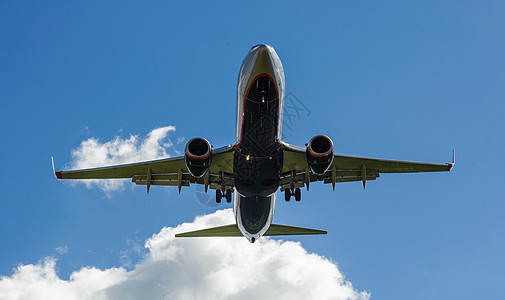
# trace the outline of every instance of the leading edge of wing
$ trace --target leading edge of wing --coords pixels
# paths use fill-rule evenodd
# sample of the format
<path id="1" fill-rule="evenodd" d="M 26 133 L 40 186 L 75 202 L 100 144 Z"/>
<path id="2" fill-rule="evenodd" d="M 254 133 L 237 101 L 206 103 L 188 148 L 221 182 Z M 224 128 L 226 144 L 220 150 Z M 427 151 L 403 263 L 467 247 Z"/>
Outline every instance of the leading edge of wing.
<path id="1" fill-rule="evenodd" d="M 363 157 L 347 155 L 335 154 L 333 164 L 336 164 L 340 168 L 347 169 L 351 169 L 365 165 L 367 169 L 375 169 L 382 173 L 399 173 L 422 172 L 444 172 L 451 171 L 455 163 L 434 163 L 398 160 Z"/>
<path id="2" fill-rule="evenodd" d="M 114 178 L 118 179 L 123 178 L 131 178 L 133 175 L 146 172 L 148 167 L 158 164 L 162 164 L 171 161 L 175 162 L 179 161 L 184 164 L 183 157 L 177 157 L 173 158 L 167 158 L 155 160 L 131 163 L 92 168 L 64 171 L 56 171 L 55 176 L 59 179 L 103 179 Z"/>
<path id="3" fill-rule="evenodd" d="M 171 169 L 176 169 L 187 170 L 184 161 L 184 155 L 172 158 L 167 158 L 131 163 L 91 168 L 63 171 L 54 171 L 54 161 L 52 157 L 53 171 L 57 179 L 112 179 L 130 178 L 134 175 L 147 173 L 147 168 L 150 168 L 153 173 L 159 173 L 166 172 L 167 165 L 170 164 Z M 232 144 L 227 146 L 221 147 L 213 150 L 213 155 L 225 153 L 233 150 L 236 144 Z"/>
<path id="4" fill-rule="evenodd" d="M 355 156 L 350 155 L 334 154 L 334 159 L 333 164 L 336 165 L 337 169 L 360 170 L 363 165 L 366 165 L 366 169 L 375 169 L 382 173 L 423 172 L 428 172 L 451 171 L 455 163 L 455 153 L 453 149 L 453 156 L 452 163 L 432 163 L 409 161 L 386 159 L 375 158 Z M 289 168 L 295 168 L 300 170 L 304 170 L 307 164 L 305 154 L 306 149 L 302 147 L 292 145 L 282 142 L 284 151 L 294 153 L 291 155 L 284 156 L 294 161 L 285 161 L 285 165 Z"/>

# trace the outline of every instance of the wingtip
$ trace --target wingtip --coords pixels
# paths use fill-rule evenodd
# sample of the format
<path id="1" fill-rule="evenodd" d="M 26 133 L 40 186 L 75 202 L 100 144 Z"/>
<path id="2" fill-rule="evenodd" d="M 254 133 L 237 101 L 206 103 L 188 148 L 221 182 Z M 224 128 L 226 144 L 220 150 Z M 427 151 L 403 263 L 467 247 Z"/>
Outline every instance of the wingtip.
<path id="1" fill-rule="evenodd" d="M 62 179 L 62 176 L 61 171 L 56 172 L 55 170 L 54 163 L 54 159 L 55 158 L 51 157 L 52 165 L 53 172 L 56 178 L 58 179 Z"/>
<path id="2" fill-rule="evenodd" d="M 447 171 L 451 171 L 455 164 L 455 149 L 453 149 L 452 158 L 452 163 L 448 163 Z"/>

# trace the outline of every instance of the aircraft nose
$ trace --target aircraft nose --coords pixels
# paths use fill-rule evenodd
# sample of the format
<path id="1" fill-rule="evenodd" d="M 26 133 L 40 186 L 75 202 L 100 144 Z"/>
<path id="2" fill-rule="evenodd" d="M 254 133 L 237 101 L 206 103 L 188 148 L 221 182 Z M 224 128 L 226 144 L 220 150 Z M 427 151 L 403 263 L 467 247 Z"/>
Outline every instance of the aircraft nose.
<path id="1" fill-rule="evenodd" d="M 267 48 L 268 48 L 268 45 L 264 44 L 256 44 L 258 45 L 254 45 L 251 49 L 251 51 L 256 50 Z"/>
<path id="2" fill-rule="evenodd" d="M 274 69 L 272 60 L 271 47 L 267 45 L 263 44 L 261 44 L 252 48 L 251 52 L 256 58 L 254 63 L 255 67 L 255 71 L 257 71 L 257 73 L 264 73 L 271 74 L 273 77 L 274 72 L 273 71 Z"/>
<path id="3" fill-rule="evenodd" d="M 262 59 L 269 58 L 270 58 L 271 54 L 270 53 L 270 49 L 271 47 L 265 44 L 259 44 L 255 46 L 254 46 L 251 48 L 251 52 L 256 52 L 257 54 L 258 59 L 264 58 Z"/>

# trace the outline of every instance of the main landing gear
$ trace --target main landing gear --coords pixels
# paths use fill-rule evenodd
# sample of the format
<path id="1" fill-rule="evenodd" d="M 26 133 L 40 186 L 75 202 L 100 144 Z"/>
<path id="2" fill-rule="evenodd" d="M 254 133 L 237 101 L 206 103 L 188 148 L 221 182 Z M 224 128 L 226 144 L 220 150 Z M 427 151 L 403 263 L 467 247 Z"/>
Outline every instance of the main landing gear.
<path id="1" fill-rule="evenodd" d="M 296 202 L 301 200 L 301 193 L 300 188 L 295 188 L 293 194 L 292 189 L 288 188 L 286 188 L 285 191 L 285 201 L 290 201 L 291 196 L 293 196 L 294 194 Z"/>
<path id="2" fill-rule="evenodd" d="M 217 189 L 216 192 L 216 203 L 221 203 L 221 199 L 224 197 L 225 198 L 227 203 L 231 203 L 232 195 L 231 190 L 229 189 L 224 192 L 223 192 L 219 189 Z"/>

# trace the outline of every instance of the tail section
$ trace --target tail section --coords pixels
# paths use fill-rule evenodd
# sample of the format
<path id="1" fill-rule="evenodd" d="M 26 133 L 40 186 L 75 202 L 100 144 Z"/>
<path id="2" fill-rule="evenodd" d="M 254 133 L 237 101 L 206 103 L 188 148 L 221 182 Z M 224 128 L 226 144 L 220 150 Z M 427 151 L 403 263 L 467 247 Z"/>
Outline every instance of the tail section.
<path id="1" fill-rule="evenodd" d="M 231 224 L 233 225 L 228 225 L 199 230 L 188 232 L 176 234 L 175 237 L 227 237 L 242 236 L 242 235 L 238 228 L 236 224 Z"/>
<path id="2" fill-rule="evenodd" d="M 271 224 L 269 228 L 265 234 L 265 236 L 271 236 L 294 235 L 308 235 L 323 234 L 327 234 L 327 231 L 320 230 L 314 229 L 306 228 L 291 226 L 275 224 Z"/>
<path id="3" fill-rule="evenodd" d="M 233 225 L 228 225 L 193 231 L 189 232 L 181 233 L 175 235 L 175 237 L 231 237 L 242 236 L 242 234 L 239 230 L 236 224 L 231 224 Z M 264 236 L 272 236 L 295 235 L 308 235 L 323 234 L 327 234 L 327 231 L 306 228 L 283 225 L 275 224 L 271 224 Z"/>

